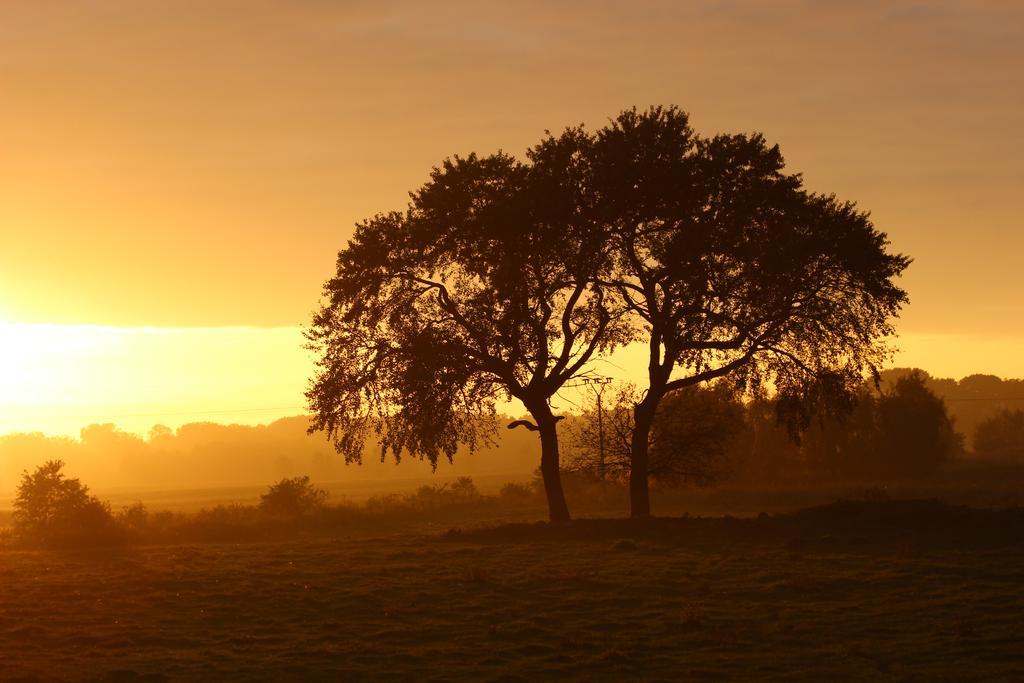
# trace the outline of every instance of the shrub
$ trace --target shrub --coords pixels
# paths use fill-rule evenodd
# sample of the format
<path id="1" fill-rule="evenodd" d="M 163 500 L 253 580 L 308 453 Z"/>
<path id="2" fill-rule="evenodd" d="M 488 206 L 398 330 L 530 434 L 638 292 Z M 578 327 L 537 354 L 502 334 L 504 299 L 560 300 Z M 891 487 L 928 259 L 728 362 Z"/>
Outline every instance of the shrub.
<path id="1" fill-rule="evenodd" d="M 438 485 L 422 485 L 414 493 L 403 498 L 410 507 L 423 510 L 428 509 L 434 509 L 451 505 L 477 502 L 483 499 L 471 477 L 465 476 L 458 478 L 454 481 Z"/>
<path id="2" fill-rule="evenodd" d="M 465 476 L 457 478 L 456 481 L 450 484 L 449 489 L 450 497 L 457 502 L 471 502 L 479 500 L 481 496 L 471 477 Z"/>
<path id="3" fill-rule="evenodd" d="M 259 507 L 262 511 L 276 516 L 295 517 L 309 514 L 323 507 L 327 497 L 327 491 L 316 487 L 310 482 L 309 476 L 286 478 L 271 486 L 266 493 L 262 495 Z"/>
<path id="4" fill-rule="evenodd" d="M 399 510 L 407 510 L 410 504 L 408 495 L 404 496 L 396 493 L 377 495 L 369 498 L 363 506 L 369 516 L 380 516 L 395 512 Z"/>
<path id="5" fill-rule="evenodd" d="M 510 482 L 501 487 L 499 495 L 503 500 L 510 501 L 523 502 L 537 499 L 540 493 L 535 486 L 525 483 Z"/>
<path id="6" fill-rule="evenodd" d="M 129 532 L 136 536 L 140 536 L 149 530 L 150 524 L 149 513 L 143 502 L 137 502 L 133 504 L 125 507 L 117 514 L 116 521 L 124 530 Z"/>
<path id="7" fill-rule="evenodd" d="M 76 545 L 114 542 L 122 539 L 118 527 L 108 504 L 89 494 L 88 488 L 76 478 L 68 478 L 61 472 L 65 464 L 59 460 L 45 462 L 32 473 L 24 472 L 18 488 L 14 506 L 13 523 L 18 537 L 28 542 L 49 545 Z"/>

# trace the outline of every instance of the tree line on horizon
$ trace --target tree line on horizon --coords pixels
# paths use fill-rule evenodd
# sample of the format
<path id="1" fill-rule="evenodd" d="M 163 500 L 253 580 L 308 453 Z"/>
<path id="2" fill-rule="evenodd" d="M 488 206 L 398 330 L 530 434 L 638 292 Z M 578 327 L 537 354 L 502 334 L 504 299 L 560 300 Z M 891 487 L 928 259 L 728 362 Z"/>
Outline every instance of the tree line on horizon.
<path id="1" fill-rule="evenodd" d="M 922 371 L 888 371 L 881 388 L 865 382 L 851 414 L 817 419 L 795 442 L 777 418 L 770 399 L 746 400 L 723 382 L 691 387 L 669 396 L 659 407 L 652 427 L 649 474 L 662 502 L 688 500 L 674 490 L 730 483 L 760 491 L 797 487 L 804 492 L 835 490 L 834 484 L 866 486 L 858 495 L 867 501 L 886 500 L 888 484 L 947 487 L 953 480 L 968 487 L 989 486 L 994 495 L 1024 474 L 1024 411 L 997 410 L 979 425 L 974 436 L 975 462 L 966 468 L 964 441 L 942 399 L 926 385 L 930 379 Z M 9 530 L 0 525 L 0 546 L 9 543 L 31 547 L 69 547 L 128 543 L 207 540 L 238 541 L 400 526 L 414 522 L 523 513 L 542 501 L 543 478 L 506 483 L 497 493 L 481 493 L 468 475 L 399 493 L 376 494 L 359 505 L 344 498 L 328 503 L 328 491 L 313 484 L 310 475 L 286 476 L 268 487 L 257 502 L 223 502 L 189 513 L 153 510 L 139 500 L 118 510 L 95 495 L 78 477 L 65 476 L 63 460 L 50 458 L 21 474 Z M 575 504 L 585 504 L 590 514 L 619 506 L 629 480 L 634 393 L 628 386 L 609 397 L 607 409 L 594 407 L 565 416 L 567 490 Z M 178 435 L 157 427 L 147 441 L 121 433 L 123 441 L 164 445 Z M 278 420 L 277 431 L 286 426 L 293 436 L 305 434 L 299 420 Z M 83 447 L 96 436 L 96 430 L 85 429 Z M 241 428 L 266 438 L 265 428 Z M 193 438 L 192 429 L 182 428 L 182 438 Z"/>
<path id="2" fill-rule="evenodd" d="M 505 429 L 517 417 L 497 415 L 495 427 L 499 437 L 494 445 L 473 453 L 463 446 L 451 462 L 441 461 L 435 474 L 428 461 L 403 461 L 400 467 L 380 462 L 380 444 L 370 440 L 364 449 L 364 467 L 349 470 L 326 441 L 306 436 L 311 420 L 304 416 L 286 417 L 267 425 L 186 424 L 174 430 L 158 424 L 144 436 L 120 430 L 112 424 L 83 427 L 78 439 L 24 432 L 0 435 L 0 496 L 12 492 L 20 474 L 53 459 L 67 462 L 69 470 L 104 490 L 213 488 L 219 486 L 261 486 L 271 480 L 308 474 L 322 482 L 361 481 L 402 488 L 402 480 L 425 480 L 434 476 L 527 477 L 536 469 L 540 446 L 531 432 Z M 951 463 L 967 460 L 982 463 L 1024 463 L 1024 381 L 977 374 L 959 380 L 936 378 L 921 370 L 895 369 L 881 372 L 881 391 L 890 391 L 897 380 L 915 371 L 924 381 L 925 387 L 942 401 L 964 448 Z M 868 481 L 888 478 L 886 467 L 874 468 L 878 475 L 835 472 L 829 475 L 815 464 L 827 461 L 812 454 L 813 435 L 793 443 L 776 420 L 774 407 L 765 401 L 742 401 L 723 384 L 715 390 L 723 396 L 725 408 L 713 407 L 711 416 L 742 414 L 738 438 L 725 446 L 726 456 L 708 459 L 715 464 L 711 471 L 728 475 L 715 477 L 711 484 L 781 483 L 810 484 L 823 479 Z M 594 415 L 595 405 L 582 405 L 565 414 L 560 426 L 569 470 L 576 469 L 578 425 Z M 732 429 L 704 431 L 687 436 L 690 450 L 704 444 L 714 453 L 722 451 L 721 437 L 737 431 L 734 421 Z M 607 438 L 612 439 L 614 399 L 609 394 L 605 403 Z M 658 466 L 653 463 L 650 475 L 663 487 Z M 761 435 L 756 448 L 749 442 L 755 427 Z M 856 424 L 829 420 L 838 430 Z M 870 383 L 861 390 L 876 396 L 878 392 Z M 699 424 L 716 427 L 716 420 L 704 419 Z M 683 486 L 698 485 L 698 478 L 681 482 Z M 921 472 L 903 477 L 909 479 L 928 476 Z M 808 430 L 818 430 L 819 422 L 814 420 Z"/>
<path id="3" fill-rule="evenodd" d="M 371 437 L 398 460 L 405 452 L 432 462 L 453 457 L 461 444 L 472 449 L 492 439 L 496 401 L 518 398 L 530 416 L 515 423 L 537 433 L 541 446 L 540 469 L 552 522 L 570 520 L 562 484 L 558 421 L 550 401 L 567 383 L 590 372 L 594 362 L 624 344 L 639 342 L 648 346 L 648 372 L 631 405 L 629 480 L 631 516 L 648 517 L 651 438 L 660 405 L 678 392 L 716 380 L 753 399 L 772 395 L 777 417 L 795 438 L 818 415 L 850 412 L 864 377 L 874 376 L 891 354 L 884 341 L 908 296 L 895 282 L 911 259 L 890 252 L 888 239 L 855 204 L 806 190 L 800 175 L 786 171 L 782 153 L 758 134 L 698 135 L 676 106 L 624 111 L 596 132 L 577 126 L 546 136 L 520 160 L 506 153 L 447 158 L 411 196 L 407 209 L 379 214 L 361 223 L 337 259 L 337 273 L 324 285 L 324 300 L 306 335 L 319 363 L 307 395 L 313 415 L 312 431 L 323 431 L 347 461 L 360 462 Z"/>
<path id="4" fill-rule="evenodd" d="M 772 399 L 744 400 L 725 383 L 694 387 L 673 395 L 661 404 L 651 435 L 650 477 L 663 486 L 706 486 L 724 483 L 755 483 L 763 487 L 787 483 L 862 482 L 927 482 L 944 468 L 967 461 L 966 441 L 942 399 L 927 386 L 927 376 L 918 370 L 905 373 L 891 372 L 880 388 L 866 381 L 857 393 L 853 409 L 848 414 L 824 416 L 812 422 L 795 441 L 778 422 Z M 598 479 L 621 481 L 629 477 L 629 440 L 632 429 L 634 392 L 629 386 L 612 396 L 603 410 L 592 404 L 582 415 L 569 418 L 566 429 L 569 443 L 567 469 Z M 980 425 L 975 436 L 975 463 L 1024 465 L 1024 424 L 1015 431 L 1017 441 L 1004 438 L 1000 449 L 988 435 L 1010 415 L 1024 414 L 998 411 Z"/>

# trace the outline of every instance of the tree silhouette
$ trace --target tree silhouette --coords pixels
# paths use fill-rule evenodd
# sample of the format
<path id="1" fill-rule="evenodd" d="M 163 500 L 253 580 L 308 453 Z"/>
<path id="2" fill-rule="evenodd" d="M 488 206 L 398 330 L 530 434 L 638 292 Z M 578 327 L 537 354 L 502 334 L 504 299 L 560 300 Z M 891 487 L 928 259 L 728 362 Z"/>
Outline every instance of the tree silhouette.
<path id="1" fill-rule="evenodd" d="M 882 393 L 877 402 L 878 442 L 872 454 L 876 472 L 899 478 L 917 478 L 934 473 L 939 467 L 962 451 L 962 436 L 956 432 L 943 400 L 927 388 L 924 377 L 917 372 L 898 380 L 890 390 Z"/>
<path id="2" fill-rule="evenodd" d="M 920 479 L 933 474 L 939 467 L 962 451 L 962 437 L 956 432 L 943 400 L 927 387 L 927 375 L 916 371 L 902 377 L 880 391 L 866 383 L 858 393 L 854 410 L 848 415 L 817 421 L 808 429 L 802 445 L 811 473 L 827 478 L 870 480 L 901 479 Z"/>
<path id="3" fill-rule="evenodd" d="M 16 532 L 23 538 L 33 542 L 58 545 L 114 541 L 118 536 L 115 522 L 108 505 L 89 493 L 89 489 L 76 478 L 67 478 L 62 471 L 65 464 L 57 459 L 42 464 L 32 473 L 24 472 L 18 487 L 14 507 L 13 520 Z"/>
<path id="4" fill-rule="evenodd" d="M 910 262 L 906 257 L 887 253 L 887 239 L 855 205 L 803 190 L 801 176 L 785 173 L 782 154 L 759 135 L 721 135 L 706 140 L 693 133 L 686 114 L 674 108 L 653 108 L 645 112 L 625 111 L 597 134 L 592 150 L 594 183 L 602 223 L 607 223 L 615 262 L 614 276 L 604 283 L 643 326 L 649 351 L 648 387 L 634 408 L 630 487 L 632 516 L 648 516 L 649 436 L 659 404 L 667 394 L 723 376 L 752 395 L 771 385 L 781 394 L 780 413 L 795 429 L 805 425 L 820 404 L 848 397 L 888 353 L 882 340 L 893 331 L 890 323 L 907 297 L 892 281 Z"/>
<path id="5" fill-rule="evenodd" d="M 380 215 L 359 225 L 325 289 L 328 299 L 307 334 L 321 366 L 307 395 L 315 415 L 313 430 L 324 429 L 348 460 L 358 460 L 370 431 L 378 433 L 384 453 L 409 451 L 432 461 L 452 456 L 458 443 L 475 445 L 489 436 L 497 396 L 517 397 L 530 413 L 542 444 L 542 469 L 552 520 L 569 519 L 560 483 L 556 420 L 548 400 L 597 354 L 639 336 L 649 349 L 648 387 L 633 407 L 630 466 L 631 513 L 649 515 L 650 435 L 659 404 L 668 394 L 721 377 L 755 397 L 771 386 L 778 392 L 779 414 L 796 432 L 824 405 L 847 407 L 856 388 L 889 354 L 883 341 L 907 296 L 893 282 L 910 260 L 887 252 L 888 240 L 855 205 L 803 190 L 801 176 L 785 173 L 782 155 L 759 135 L 696 136 L 683 112 L 671 107 L 645 111 L 627 110 L 594 135 L 575 127 L 532 148 L 524 164 L 504 154 L 448 160 L 413 197 L 407 212 Z"/>
<path id="6" fill-rule="evenodd" d="M 266 493 L 261 494 L 259 506 L 261 510 L 270 514 L 286 517 L 299 517 L 313 512 L 323 507 L 328 495 L 327 491 L 312 484 L 309 475 L 304 475 L 299 477 L 289 478 L 284 478 L 269 487 Z"/>
<path id="7" fill-rule="evenodd" d="M 975 453 L 979 456 L 1007 460 L 1024 460 L 1024 411 L 1002 409 L 996 414 L 979 424 L 975 431 L 973 441 Z"/>
<path id="8" fill-rule="evenodd" d="M 660 483 L 672 486 L 686 485 L 705 486 L 715 483 L 730 473 L 733 463 L 729 462 L 730 452 L 746 425 L 744 406 L 730 386 L 721 382 L 706 386 L 695 386 L 671 393 L 659 405 L 649 436 L 649 476 Z M 603 472 L 608 479 L 628 482 L 631 470 L 632 442 L 634 431 L 634 409 L 639 397 L 633 387 L 626 387 L 613 395 L 604 413 L 599 435 L 596 409 L 587 410 L 573 422 L 570 429 L 572 450 L 569 469 L 597 477 Z"/>
<path id="9" fill-rule="evenodd" d="M 430 180 L 413 194 L 407 211 L 381 214 L 358 225 L 353 237 L 338 257 L 336 275 L 325 284 L 325 301 L 307 333 L 310 348 L 318 355 L 318 370 L 306 395 L 314 415 L 311 431 L 324 430 L 348 462 L 360 462 L 366 438 L 375 433 L 382 446 L 381 458 L 408 452 L 436 463 L 441 456 L 451 459 L 459 443 L 477 446 L 493 434 L 496 399 L 512 397 L 523 402 L 542 444 L 541 469 L 552 521 L 570 519 L 560 480 L 557 420 L 548 401 L 565 382 L 581 373 L 594 355 L 625 341 L 628 329 L 619 322 L 601 281 L 609 274 L 604 227 L 591 219 L 592 198 L 588 150 L 593 140 L 580 129 L 569 129 L 557 137 L 549 135 L 521 162 L 506 154 L 449 159 L 432 172 Z"/>

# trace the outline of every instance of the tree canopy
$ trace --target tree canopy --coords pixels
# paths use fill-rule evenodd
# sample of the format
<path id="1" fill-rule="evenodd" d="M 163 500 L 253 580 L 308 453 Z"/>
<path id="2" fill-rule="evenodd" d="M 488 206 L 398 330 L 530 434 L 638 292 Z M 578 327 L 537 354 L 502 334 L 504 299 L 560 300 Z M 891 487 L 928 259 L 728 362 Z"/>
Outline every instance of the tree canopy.
<path id="1" fill-rule="evenodd" d="M 674 392 L 718 378 L 755 397 L 771 388 L 779 394 L 780 416 L 798 431 L 822 405 L 847 406 L 856 388 L 887 356 L 886 338 L 907 294 L 893 282 L 910 260 L 888 251 L 888 239 L 855 204 L 805 190 L 800 175 L 786 172 L 781 151 L 759 135 L 698 136 L 680 109 L 656 107 L 645 111 L 627 110 L 594 133 L 579 127 L 546 137 L 520 161 L 505 153 L 449 159 L 435 169 L 404 212 L 382 213 L 360 224 L 338 258 L 336 275 L 325 285 L 325 301 L 307 334 L 320 366 L 307 394 L 314 413 L 313 431 L 324 430 L 347 460 L 358 461 L 371 434 L 396 458 L 406 451 L 428 459 L 451 458 L 460 442 L 473 446 L 489 438 L 498 398 L 518 398 L 533 418 L 521 423 L 540 433 L 542 469 L 552 520 L 569 519 L 559 478 L 558 438 L 550 397 L 600 355 L 634 339 L 645 343 L 649 352 L 647 385 L 633 407 L 630 468 L 632 514 L 647 515 L 650 435 L 660 401 Z"/>
<path id="2" fill-rule="evenodd" d="M 887 252 L 888 240 L 854 204 L 804 190 L 800 174 L 785 173 L 782 152 L 759 135 L 720 135 L 707 139 L 693 132 L 686 114 L 675 108 L 655 108 L 642 112 L 628 109 L 595 135 L 593 151 L 595 185 L 615 264 L 607 286 L 641 327 L 649 350 L 648 387 L 635 407 L 631 489 L 633 515 L 650 514 L 647 490 L 649 434 L 660 400 L 669 393 L 724 376 L 740 390 L 757 396 L 769 386 L 781 396 L 780 415 L 798 430 L 824 405 L 847 404 L 866 374 L 874 373 L 889 352 L 883 340 L 894 332 L 890 323 L 908 297 L 893 281 L 909 264 L 909 258 Z"/>
<path id="3" fill-rule="evenodd" d="M 560 483 L 556 423 L 548 401 L 565 382 L 584 371 L 592 357 L 625 341 L 629 337 L 599 279 L 609 266 L 603 226 L 593 221 L 587 208 L 591 200 L 587 150 L 592 140 L 579 129 L 570 129 L 557 137 L 549 136 L 519 161 L 506 154 L 449 159 L 436 169 L 405 212 L 382 214 L 360 224 L 337 260 L 337 274 L 325 285 L 326 302 L 315 317 L 307 336 L 320 358 L 319 371 L 307 394 L 315 415 L 312 430 L 325 430 L 348 460 L 359 461 L 364 441 L 373 433 L 396 459 L 405 451 L 428 459 L 451 458 L 460 442 L 474 446 L 487 438 L 494 425 L 495 401 L 502 397 L 519 399 L 534 418 L 529 426 L 540 432 L 544 478 L 553 520 L 569 519 Z"/>
<path id="4" fill-rule="evenodd" d="M 693 386 L 671 393 L 659 404 L 649 437 L 649 477 L 666 486 L 708 486 L 730 475 L 733 466 L 730 457 L 738 437 L 746 427 L 746 409 L 731 386 L 721 381 L 704 386 Z M 571 447 L 568 468 L 591 476 L 619 481 L 629 481 L 631 469 L 632 437 L 635 429 L 633 408 L 639 399 L 635 387 L 628 385 L 611 396 L 606 408 L 593 405 L 569 423 L 568 430 Z"/>

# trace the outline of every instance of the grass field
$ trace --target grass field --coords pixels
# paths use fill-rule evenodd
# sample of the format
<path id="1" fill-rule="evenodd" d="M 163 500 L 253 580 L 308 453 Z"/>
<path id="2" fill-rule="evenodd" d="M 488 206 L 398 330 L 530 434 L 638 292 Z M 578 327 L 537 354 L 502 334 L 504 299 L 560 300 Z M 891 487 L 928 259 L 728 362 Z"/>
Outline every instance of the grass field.
<path id="1" fill-rule="evenodd" d="M 795 514 L 749 519 L 676 517 L 637 524 L 624 520 L 583 520 L 561 530 L 544 524 L 518 524 L 429 535 L 405 534 L 375 538 L 334 538 L 270 544 L 145 546 L 87 554 L 0 550 L 0 680 L 223 681 L 268 680 L 532 680 L 558 678 L 581 680 L 1024 680 L 1024 513 L 960 509 L 934 502 L 839 504 Z"/>

